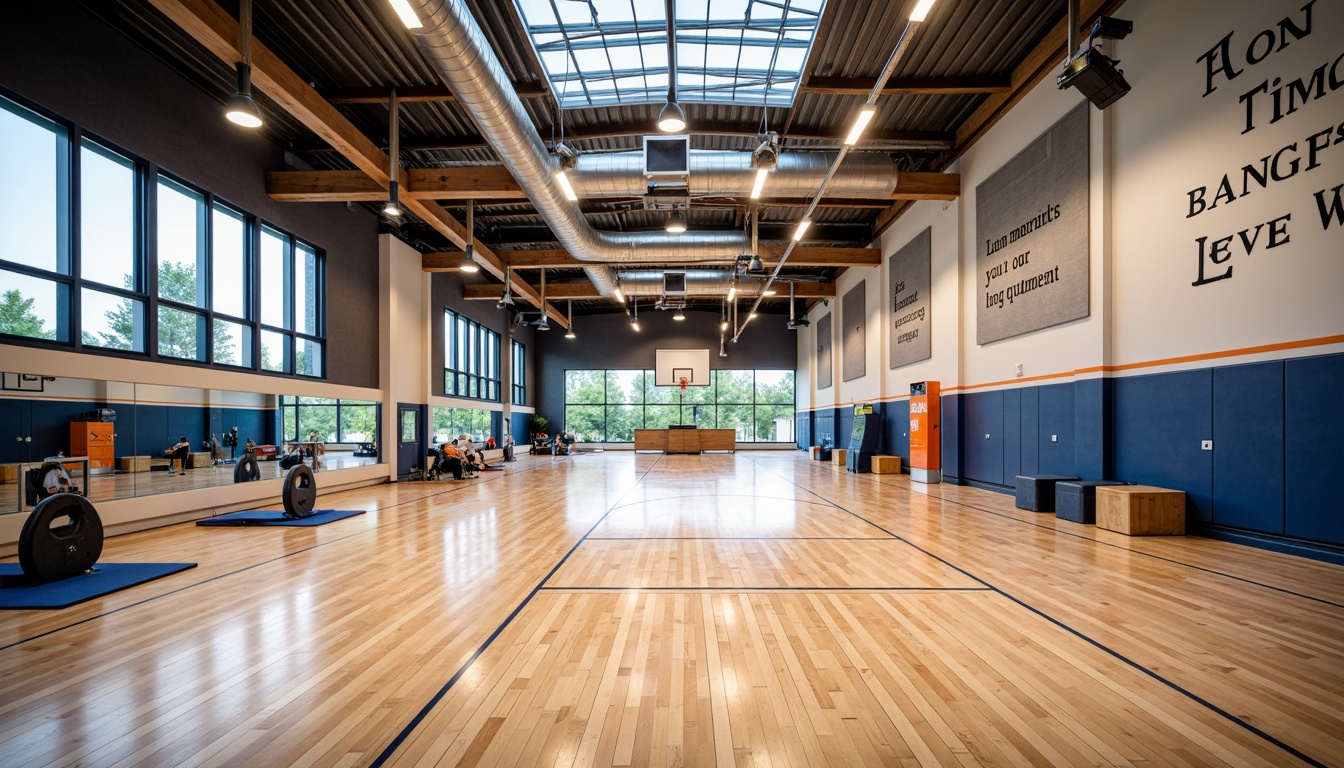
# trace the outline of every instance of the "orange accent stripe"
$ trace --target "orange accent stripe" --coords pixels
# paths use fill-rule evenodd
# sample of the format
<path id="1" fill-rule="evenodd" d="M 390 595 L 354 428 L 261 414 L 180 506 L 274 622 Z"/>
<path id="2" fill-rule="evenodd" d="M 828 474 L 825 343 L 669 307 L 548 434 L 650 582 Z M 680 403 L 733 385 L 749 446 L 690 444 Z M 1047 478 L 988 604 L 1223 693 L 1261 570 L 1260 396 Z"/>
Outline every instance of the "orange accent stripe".
<path id="1" fill-rule="evenodd" d="M 1072 371 L 1047 374 L 1030 377 L 948 387 L 941 390 L 945 394 L 961 391 L 1029 382 L 1073 377 L 1091 373 L 1108 373 L 1219 359 L 1295 349 L 1299 349 L 1337 344 L 1344 344 L 1344 335 L 1328 336 L 1206 353 L 1195 354 L 1119 365 L 1093 366 Z M 908 398 L 907 394 L 862 402 L 887 402 Z M 829 407 L 836 408 L 855 404 L 851 402 L 829 406 L 820 406 L 802 411 L 814 411 Z"/>

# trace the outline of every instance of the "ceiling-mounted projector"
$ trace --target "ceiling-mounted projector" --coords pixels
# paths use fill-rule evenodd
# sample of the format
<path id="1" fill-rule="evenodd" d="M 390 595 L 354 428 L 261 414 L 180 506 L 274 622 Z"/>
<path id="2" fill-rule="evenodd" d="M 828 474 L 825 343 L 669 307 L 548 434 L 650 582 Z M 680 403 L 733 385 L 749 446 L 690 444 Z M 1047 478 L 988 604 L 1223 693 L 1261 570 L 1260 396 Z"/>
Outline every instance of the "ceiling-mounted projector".
<path id="1" fill-rule="evenodd" d="M 786 325 L 787 329 L 792 330 L 797 330 L 801 328 L 806 328 L 810 326 L 810 321 L 804 317 L 805 318 L 790 319 Z"/>

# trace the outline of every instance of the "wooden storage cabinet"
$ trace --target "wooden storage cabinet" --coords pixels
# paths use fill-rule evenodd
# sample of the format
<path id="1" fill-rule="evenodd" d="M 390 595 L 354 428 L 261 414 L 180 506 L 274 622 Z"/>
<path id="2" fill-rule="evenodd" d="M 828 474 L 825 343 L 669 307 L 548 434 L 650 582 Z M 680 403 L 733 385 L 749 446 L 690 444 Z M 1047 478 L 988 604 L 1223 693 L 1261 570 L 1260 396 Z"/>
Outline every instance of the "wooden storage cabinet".
<path id="1" fill-rule="evenodd" d="M 736 430 L 726 429 L 635 429 L 634 434 L 634 451 L 663 451 L 670 454 L 674 453 L 697 454 L 703 451 L 735 451 Z"/>
<path id="2" fill-rule="evenodd" d="M 88 456 L 90 468 L 114 468 L 114 448 L 115 422 L 70 422 L 70 450 L 72 456 Z"/>
<path id="3" fill-rule="evenodd" d="M 634 451 L 668 451 L 668 430 L 650 429 L 634 429 Z"/>
<path id="4" fill-rule="evenodd" d="M 704 451 L 735 451 L 736 437 L 736 431 L 731 429 L 699 429 L 699 450 Z"/>

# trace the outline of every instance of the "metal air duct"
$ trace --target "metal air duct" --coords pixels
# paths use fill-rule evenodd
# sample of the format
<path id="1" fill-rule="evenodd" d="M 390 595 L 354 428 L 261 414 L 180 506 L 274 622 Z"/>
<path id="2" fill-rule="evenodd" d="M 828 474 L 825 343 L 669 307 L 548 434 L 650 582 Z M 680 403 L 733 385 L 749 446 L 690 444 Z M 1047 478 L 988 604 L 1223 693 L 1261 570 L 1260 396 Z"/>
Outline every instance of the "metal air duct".
<path id="1" fill-rule="evenodd" d="M 579 155 L 576 169 L 568 176 L 578 196 L 589 198 L 616 197 L 635 197 L 647 194 L 648 182 L 643 173 L 643 155 L 637 152 Z M 750 152 L 694 150 L 690 154 L 689 195 L 697 196 L 747 197 L 751 189 L 755 175 Z M 896 187 L 899 173 L 895 163 L 888 155 L 875 153 L 847 154 L 827 188 L 827 196 L 843 198 L 886 198 Z M 836 156 L 834 152 L 783 153 L 778 156 L 778 168 L 771 173 L 767 185 L 767 197 L 808 197 L 813 196 Z"/>
<path id="2" fill-rule="evenodd" d="M 496 55 L 463 0 L 409 0 L 423 27 L 412 30 L 425 54 L 461 105 L 470 113 L 485 138 L 563 246 L 578 260 L 601 262 L 668 263 L 732 259 L 745 250 L 747 240 L 742 232 L 690 232 L 675 236 L 659 233 L 600 233 L 585 221 L 577 204 L 566 199 L 554 177 L 556 162 L 547 150 L 522 103 L 512 88 Z M 610 270 L 587 269 L 595 285 L 606 294 L 604 284 L 614 289 Z"/>

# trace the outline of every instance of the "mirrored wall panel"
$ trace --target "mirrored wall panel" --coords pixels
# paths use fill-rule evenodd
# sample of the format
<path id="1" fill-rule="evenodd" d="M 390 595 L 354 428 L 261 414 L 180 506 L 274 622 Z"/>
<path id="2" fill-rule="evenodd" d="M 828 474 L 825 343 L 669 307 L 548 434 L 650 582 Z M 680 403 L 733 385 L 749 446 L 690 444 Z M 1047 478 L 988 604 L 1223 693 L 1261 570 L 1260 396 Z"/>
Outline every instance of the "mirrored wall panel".
<path id="1" fill-rule="evenodd" d="M 240 481 L 238 465 L 248 451 L 256 457 L 260 479 L 280 477 L 299 460 L 318 471 L 381 463 L 378 430 L 381 403 L 368 400 L 347 400 L 4 373 L 0 386 L 0 514 L 23 512 L 53 492 L 80 492 L 95 502 L 230 484 Z"/>

